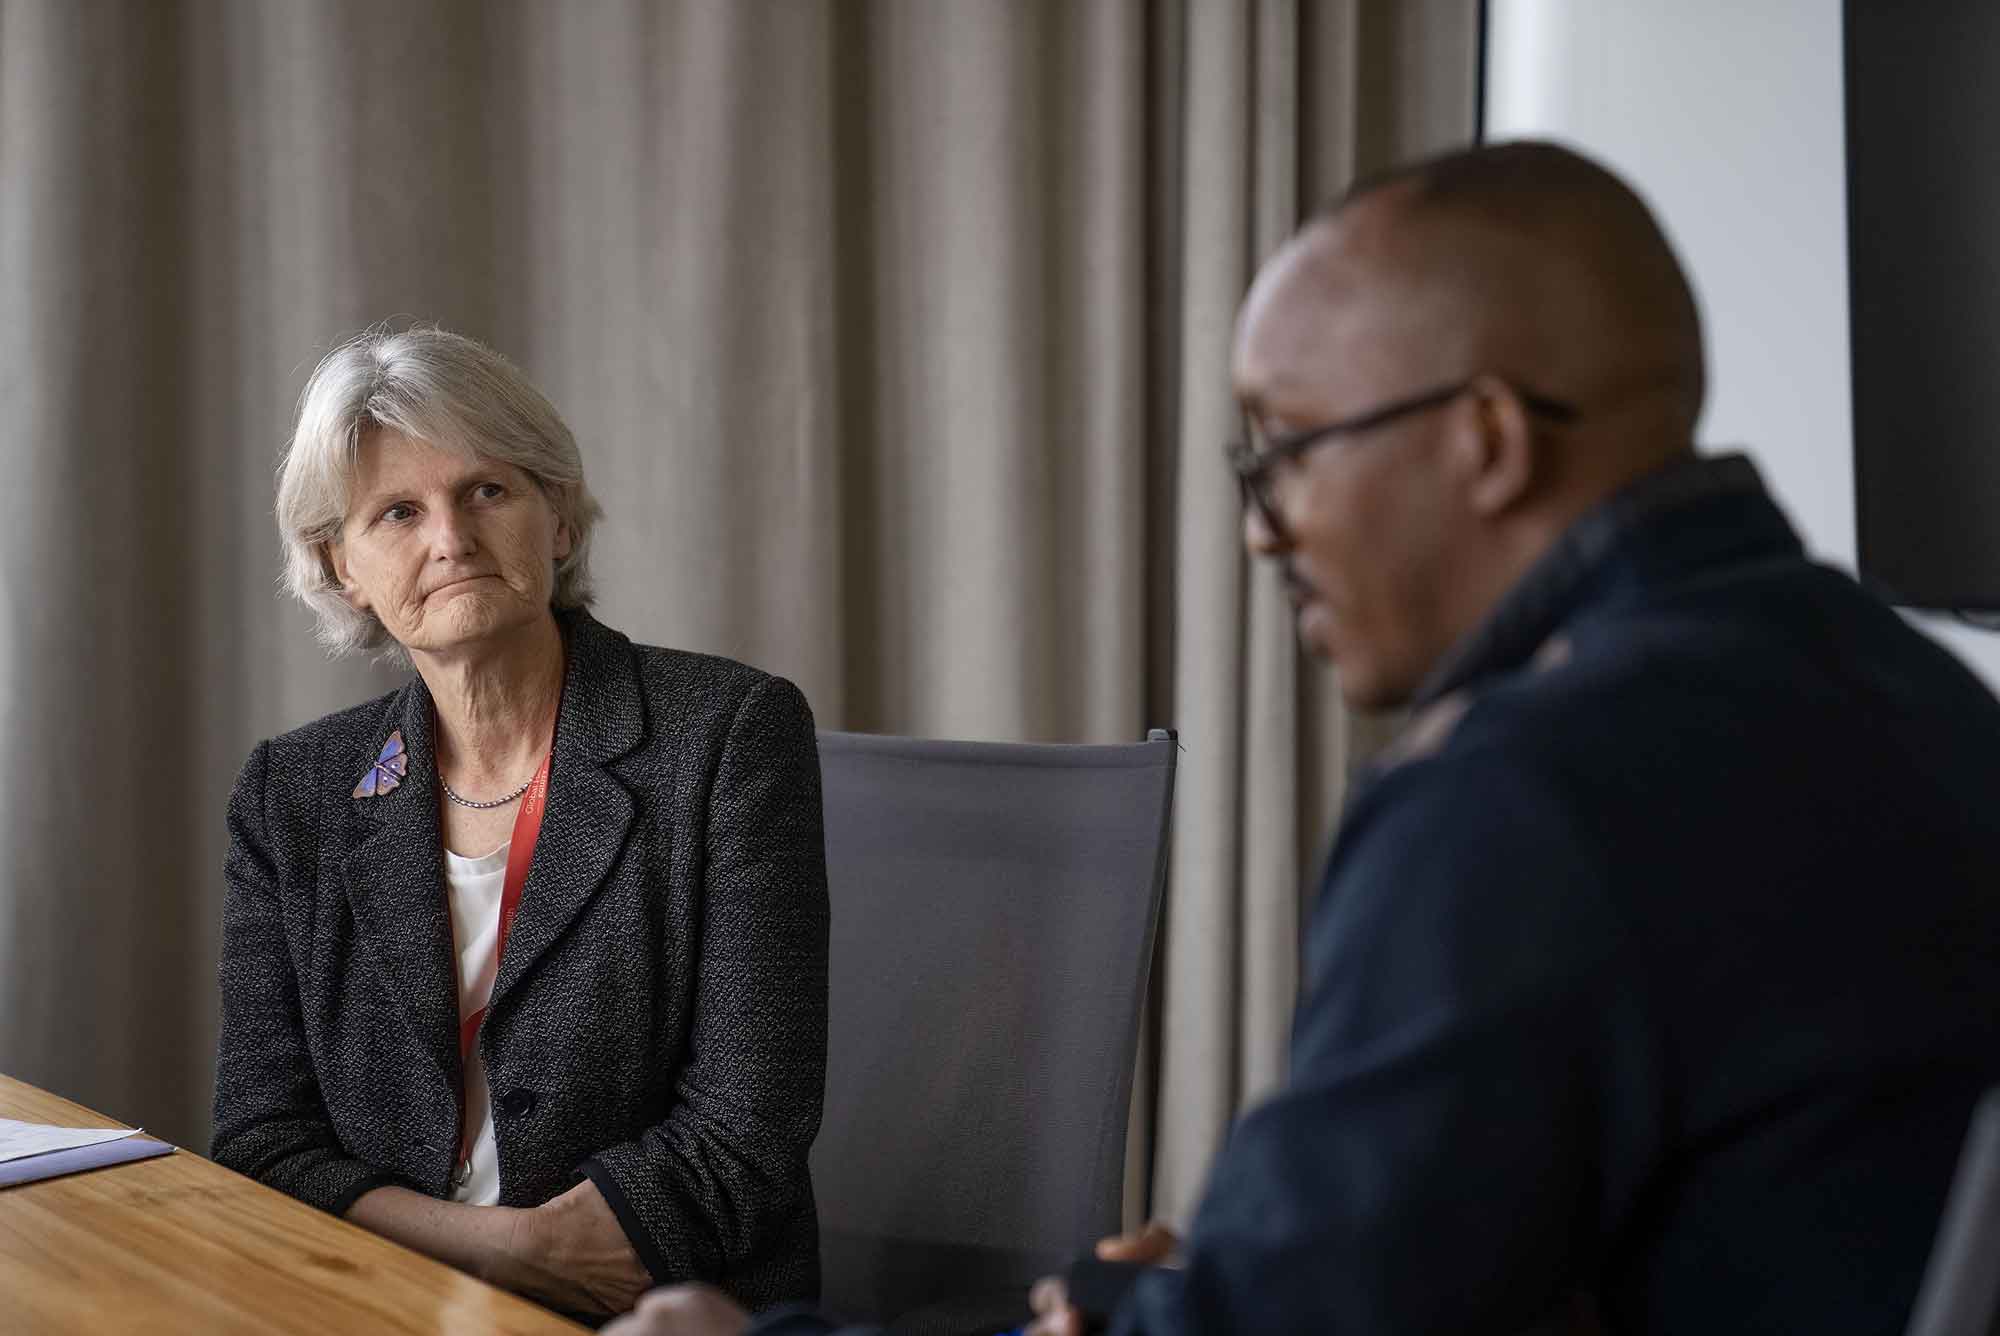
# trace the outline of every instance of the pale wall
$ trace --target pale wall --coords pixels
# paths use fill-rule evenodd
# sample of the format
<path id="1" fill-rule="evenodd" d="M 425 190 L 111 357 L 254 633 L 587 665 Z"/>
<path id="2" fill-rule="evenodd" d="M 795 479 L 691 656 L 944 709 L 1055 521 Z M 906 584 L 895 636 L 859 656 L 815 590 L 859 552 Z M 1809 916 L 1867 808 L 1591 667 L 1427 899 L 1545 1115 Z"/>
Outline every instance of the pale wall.
<path id="1" fill-rule="evenodd" d="M 1712 390 L 1699 437 L 1707 448 L 1742 448 L 1753 456 L 1816 555 L 1851 571 L 1856 553 L 1849 362 L 1840 0 L 1490 0 L 1485 131 L 1489 139 L 1530 136 L 1560 139 L 1591 153 L 1631 180 L 1654 207 L 1692 274 L 1708 338 Z M 1926 619 L 1925 624 L 1993 683 L 2000 686 L 2000 636 Z"/>

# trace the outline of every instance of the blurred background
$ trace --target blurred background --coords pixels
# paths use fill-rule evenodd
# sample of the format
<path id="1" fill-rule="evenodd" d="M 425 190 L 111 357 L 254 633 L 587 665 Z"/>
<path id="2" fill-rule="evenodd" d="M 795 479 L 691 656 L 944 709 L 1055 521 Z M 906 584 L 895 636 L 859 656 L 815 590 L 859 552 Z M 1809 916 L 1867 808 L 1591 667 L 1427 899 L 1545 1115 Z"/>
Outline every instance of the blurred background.
<path id="1" fill-rule="evenodd" d="M 395 686 L 397 673 L 361 662 L 328 663 L 278 586 L 272 474 L 306 375 L 333 343 L 379 320 L 434 322 L 485 340 L 518 362 L 567 416 L 609 517 L 598 538 L 599 617 L 637 640 L 732 655 L 795 679 L 826 727 L 970 738 L 1120 742 L 1174 725 L 1183 745 L 1168 907 L 1132 1138 L 1132 1209 L 1181 1210 L 1230 1116 L 1281 1076 L 1302 901 L 1351 764 L 1381 727 L 1347 719 L 1298 659 L 1277 585 L 1242 558 L 1236 493 L 1218 448 L 1238 427 L 1225 376 L 1232 316 L 1257 261 L 1354 174 L 1472 141 L 1480 104 L 1478 0 L 511 0 L 0 0 L 0 1052 L 0 1070 L 197 1148 L 207 1145 L 225 794 L 254 742 Z"/>

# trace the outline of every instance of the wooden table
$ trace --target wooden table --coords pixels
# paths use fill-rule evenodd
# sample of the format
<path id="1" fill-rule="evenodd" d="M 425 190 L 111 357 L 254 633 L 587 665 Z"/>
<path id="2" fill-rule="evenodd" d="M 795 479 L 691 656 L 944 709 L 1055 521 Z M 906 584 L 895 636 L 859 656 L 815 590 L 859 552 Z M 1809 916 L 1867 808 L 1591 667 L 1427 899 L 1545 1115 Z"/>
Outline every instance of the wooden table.
<path id="1" fill-rule="evenodd" d="M 585 1330 L 531 1303 L 353 1226 L 182 1149 L 165 1156 L 0 1190 L 0 1329 L 10 1334 L 88 1333 L 92 1336 L 213 1336 L 312 1333 L 396 1336 L 460 1332 L 489 1336 L 536 1336 Z M 120 1127 L 117 1122 L 24 1083 L 0 1075 L 0 1117 L 76 1127 Z"/>

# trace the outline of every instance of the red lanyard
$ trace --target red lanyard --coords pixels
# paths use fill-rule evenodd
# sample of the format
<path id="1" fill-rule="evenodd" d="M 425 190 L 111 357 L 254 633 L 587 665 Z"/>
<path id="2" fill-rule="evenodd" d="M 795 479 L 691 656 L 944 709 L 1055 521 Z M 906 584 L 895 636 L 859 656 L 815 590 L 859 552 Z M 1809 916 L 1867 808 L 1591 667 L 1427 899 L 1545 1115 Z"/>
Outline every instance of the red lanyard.
<path id="1" fill-rule="evenodd" d="M 537 771 L 523 795 L 511 837 L 500 906 L 494 966 L 496 983 L 513 917 L 518 908 L 540 830 L 546 799 L 552 749 Z M 470 1130 L 464 1124 L 469 1107 L 464 1077 L 476 1047 L 479 1029 L 490 1007 L 483 1005 L 460 1021 L 459 1034 L 461 1065 L 458 1089 L 461 1123 L 455 1161 L 459 1177 L 469 1171 Z"/>

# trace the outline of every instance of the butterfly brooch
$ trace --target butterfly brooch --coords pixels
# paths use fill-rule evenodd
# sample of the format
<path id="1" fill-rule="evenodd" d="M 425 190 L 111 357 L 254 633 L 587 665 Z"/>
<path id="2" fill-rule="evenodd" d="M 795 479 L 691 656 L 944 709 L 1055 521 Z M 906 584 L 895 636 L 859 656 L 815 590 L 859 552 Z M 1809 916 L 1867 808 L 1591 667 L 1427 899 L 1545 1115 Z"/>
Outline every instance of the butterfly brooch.
<path id="1" fill-rule="evenodd" d="M 399 786 L 407 772 L 408 756 L 399 729 L 390 734 L 376 759 L 353 790 L 352 795 L 356 799 L 385 795 Z"/>

